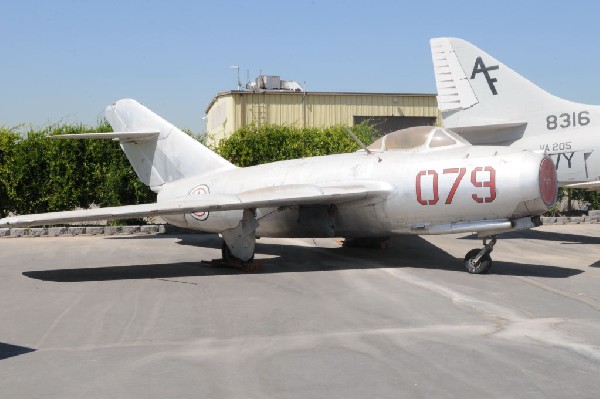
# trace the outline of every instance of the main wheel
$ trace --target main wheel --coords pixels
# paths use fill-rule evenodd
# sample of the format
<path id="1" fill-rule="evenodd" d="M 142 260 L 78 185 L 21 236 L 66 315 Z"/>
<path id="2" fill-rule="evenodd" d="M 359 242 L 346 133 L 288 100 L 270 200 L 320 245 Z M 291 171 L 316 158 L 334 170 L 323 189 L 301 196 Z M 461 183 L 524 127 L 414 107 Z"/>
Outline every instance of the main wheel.
<path id="1" fill-rule="evenodd" d="M 249 259 L 245 261 L 242 260 L 238 258 L 232 254 L 230 249 L 227 245 L 225 241 L 223 239 L 222 243 L 222 247 L 221 250 L 222 254 L 222 258 L 226 263 L 239 264 L 250 263 L 254 261 L 254 255 Z"/>
<path id="2" fill-rule="evenodd" d="M 472 274 L 486 274 L 490 269 L 492 265 L 492 260 L 489 254 L 487 253 L 482 256 L 477 263 L 474 263 L 473 260 L 482 249 L 473 249 L 466 254 L 464 261 L 465 266 L 468 272 Z"/>

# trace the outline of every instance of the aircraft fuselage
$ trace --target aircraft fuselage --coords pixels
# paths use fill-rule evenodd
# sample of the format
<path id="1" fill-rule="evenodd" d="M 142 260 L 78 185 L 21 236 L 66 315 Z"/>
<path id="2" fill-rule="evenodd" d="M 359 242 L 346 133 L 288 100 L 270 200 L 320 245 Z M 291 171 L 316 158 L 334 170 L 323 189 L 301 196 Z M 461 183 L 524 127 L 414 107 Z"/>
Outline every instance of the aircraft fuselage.
<path id="1" fill-rule="evenodd" d="M 303 206 L 282 208 L 258 208 L 255 215 L 260 224 L 255 233 L 259 236 L 284 237 L 379 236 L 395 232 L 421 234 L 449 233 L 457 223 L 519 217 L 544 212 L 547 206 L 540 196 L 540 164 L 544 158 L 542 154 L 527 152 L 516 152 L 505 147 L 480 147 L 466 146 L 450 150 L 425 152 L 389 151 L 367 154 L 363 151 L 354 153 L 277 162 L 272 164 L 224 171 L 186 179 L 165 185 L 158 196 L 158 202 L 206 193 L 236 193 L 285 185 L 304 184 L 326 185 L 341 182 L 368 180 L 388 183 L 394 190 L 388 198 L 372 198 L 329 206 Z M 163 216 L 169 223 L 182 227 L 205 231 L 219 232 L 238 223 L 240 219 L 239 211 L 226 211 L 194 214 Z"/>

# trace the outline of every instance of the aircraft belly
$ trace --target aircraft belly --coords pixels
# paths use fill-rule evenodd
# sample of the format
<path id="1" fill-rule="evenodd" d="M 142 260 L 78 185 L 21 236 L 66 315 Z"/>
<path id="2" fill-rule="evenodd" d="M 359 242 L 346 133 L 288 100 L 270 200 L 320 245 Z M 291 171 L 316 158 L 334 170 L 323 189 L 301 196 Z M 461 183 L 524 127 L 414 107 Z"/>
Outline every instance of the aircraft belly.
<path id="1" fill-rule="evenodd" d="M 373 206 L 329 206 L 297 207 L 280 210 L 273 208 L 265 208 L 257 209 L 256 216 L 260 226 L 256 230 L 257 236 L 268 237 L 307 237 L 322 238 L 327 237 L 380 236 L 390 232 L 391 228 L 383 206 L 379 205 Z M 209 222 L 212 214 L 215 220 L 217 215 L 213 211 L 206 220 L 198 220 L 188 214 L 184 215 L 170 215 L 162 217 L 166 222 L 175 226 L 199 231 L 220 233 L 223 228 L 220 215 L 218 225 Z"/>
<path id="2" fill-rule="evenodd" d="M 334 227 L 333 216 L 327 206 L 320 207 L 311 207 L 307 210 L 296 207 L 289 208 L 282 210 L 278 210 L 274 208 L 262 208 L 257 210 L 256 217 L 259 223 L 257 230 L 257 235 L 265 237 L 334 237 Z"/>
<path id="3" fill-rule="evenodd" d="M 183 214 L 177 214 L 173 215 L 163 215 L 162 218 L 166 223 L 177 227 L 184 228 L 189 228 L 189 226 L 186 221 L 185 219 L 185 215 Z"/>
<path id="4" fill-rule="evenodd" d="M 392 230 L 391 217 L 387 212 L 387 208 L 385 203 L 373 204 L 368 202 L 342 205 L 338 207 L 338 211 L 336 215 L 336 232 L 338 236 L 351 237 L 376 237 L 388 234 Z"/>
<path id="5" fill-rule="evenodd" d="M 386 219 L 383 215 L 383 206 L 346 207 L 330 205 L 332 206 L 313 206 L 288 208 L 284 210 L 270 209 L 257 209 L 257 216 L 259 224 L 256 235 L 266 237 L 329 237 L 352 236 L 378 236 L 389 232 L 389 225 L 385 223 Z"/>

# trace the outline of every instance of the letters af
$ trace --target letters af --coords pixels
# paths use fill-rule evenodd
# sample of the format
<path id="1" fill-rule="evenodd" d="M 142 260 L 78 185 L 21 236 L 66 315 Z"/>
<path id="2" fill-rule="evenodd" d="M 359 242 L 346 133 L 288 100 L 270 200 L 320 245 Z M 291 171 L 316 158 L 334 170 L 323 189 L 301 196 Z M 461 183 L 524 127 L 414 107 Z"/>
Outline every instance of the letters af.
<path id="1" fill-rule="evenodd" d="M 489 71 L 495 70 L 499 69 L 499 65 L 491 66 L 487 68 L 483 61 L 481 57 L 477 57 L 475 63 L 470 80 L 471 79 L 474 79 L 478 73 L 483 73 L 486 80 L 491 91 L 493 95 L 497 95 L 497 91 L 494 83 L 496 83 L 498 79 L 490 77 Z"/>

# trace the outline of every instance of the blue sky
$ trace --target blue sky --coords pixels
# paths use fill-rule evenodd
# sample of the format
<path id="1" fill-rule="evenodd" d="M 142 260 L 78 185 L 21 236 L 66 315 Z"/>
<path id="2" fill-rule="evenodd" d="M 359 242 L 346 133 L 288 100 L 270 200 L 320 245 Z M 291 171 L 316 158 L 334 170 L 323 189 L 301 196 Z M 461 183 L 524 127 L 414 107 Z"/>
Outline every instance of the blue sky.
<path id="1" fill-rule="evenodd" d="M 450 35 L 468 40 L 553 94 L 580 102 L 600 104 L 600 84 L 598 43 L 600 36 L 600 3 L 592 1 L 403 1 L 328 1 L 308 0 L 286 1 L 145 1 L 123 0 L 84 1 L 80 0 L 0 1 L 0 127 L 28 123 L 37 126 L 58 122 L 82 122 L 94 126 L 107 104 L 124 97 L 135 98 L 178 126 L 202 133 L 204 111 L 214 94 L 236 88 L 236 71 L 228 67 L 239 64 L 241 81 L 245 82 L 247 69 L 252 80 L 260 72 L 304 83 L 308 91 L 346 91 L 435 93 L 435 86 L 429 49 L 429 38 Z"/>

